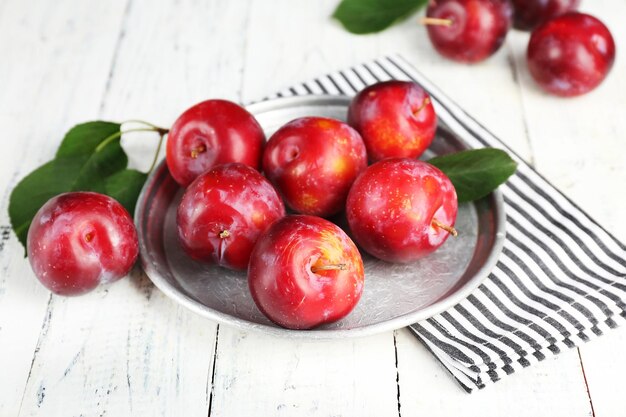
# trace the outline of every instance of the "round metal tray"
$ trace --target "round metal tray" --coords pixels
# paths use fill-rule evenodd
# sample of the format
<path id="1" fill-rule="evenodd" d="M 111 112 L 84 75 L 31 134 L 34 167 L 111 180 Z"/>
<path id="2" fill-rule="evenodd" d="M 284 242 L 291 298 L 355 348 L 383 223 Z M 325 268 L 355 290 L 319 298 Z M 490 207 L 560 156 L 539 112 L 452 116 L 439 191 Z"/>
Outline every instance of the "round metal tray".
<path id="1" fill-rule="evenodd" d="M 360 302 L 348 316 L 337 322 L 306 331 L 283 329 L 269 321 L 256 307 L 249 293 L 245 272 L 237 272 L 197 262 L 187 257 L 178 244 L 175 217 L 176 209 L 183 191 L 170 176 L 166 165 L 163 161 L 149 177 L 140 195 L 135 215 L 142 263 L 145 272 L 155 285 L 172 299 L 206 318 L 243 329 L 301 338 L 330 338 L 367 335 L 399 328 L 430 317 L 447 309 L 460 301 L 481 283 L 495 264 L 505 236 L 505 217 L 501 193 L 497 191 L 477 202 L 460 205 L 456 225 L 460 235 L 456 238 L 449 238 L 443 246 L 426 258 L 411 264 L 392 264 L 381 261 L 363 253 L 365 272 L 364 290 Z M 255 104 L 248 107 L 264 128 L 268 137 L 283 124 L 298 117 L 315 115 L 345 120 L 349 97 L 308 96 L 276 99 Z M 468 148 L 445 127 L 441 126 L 434 141 L 425 157 L 462 150 Z"/>

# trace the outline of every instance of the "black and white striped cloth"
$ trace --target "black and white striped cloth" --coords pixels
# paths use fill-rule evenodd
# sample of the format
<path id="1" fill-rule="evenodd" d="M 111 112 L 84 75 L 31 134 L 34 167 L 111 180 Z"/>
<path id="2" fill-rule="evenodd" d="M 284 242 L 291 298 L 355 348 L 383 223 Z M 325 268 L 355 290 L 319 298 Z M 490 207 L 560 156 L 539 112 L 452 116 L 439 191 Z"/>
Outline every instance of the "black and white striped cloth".
<path id="1" fill-rule="evenodd" d="M 432 318 L 412 325 L 410 329 L 432 352 L 468 392 L 499 380 L 503 376 L 587 341 L 620 324 L 626 317 L 626 248 L 579 208 L 518 157 L 519 171 L 501 188 L 504 196 L 507 219 L 505 244 L 497 265 L 483 284 L 466 299 L 451 309 Z M 365 86 L 382 80 L 397 79 L 415 81 L 430 93 L 441 121 L 473 148 L 490 147 L 505 149 L 513 155 L 512 151 L 425 78 L 400 56 L 384 58 L 320 77 L 284 90 L 269 98 L 310 94 L 353 95 Z"/>

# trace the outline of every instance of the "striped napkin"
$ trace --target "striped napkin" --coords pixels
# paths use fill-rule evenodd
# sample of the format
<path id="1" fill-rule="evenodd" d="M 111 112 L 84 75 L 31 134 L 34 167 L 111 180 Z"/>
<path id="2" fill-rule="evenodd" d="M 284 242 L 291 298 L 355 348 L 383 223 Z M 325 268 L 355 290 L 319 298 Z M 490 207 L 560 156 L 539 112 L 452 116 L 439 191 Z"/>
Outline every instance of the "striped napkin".
<path id="1" fill-rule="evenodd" d="M 497 264 L 483 284 L 466 299 L 444 313 L 409 326 L 411 332 L 425 344 L 442 364 L 468 392 L 499 380 L 503 376 L 603 334 L 607 329 L 614 328 L 626 318 L 626 246 L 618 241 L 528 165 L 503 143 L 446 96 L 400 56 L 384 58 L 320 77 L 284 90 L 268 98 L 310 94 L 353 95 L 367 85 L 390 79 L 411 80 L 419 84 L 430 93 L 440 121 L 473 148 L 493 147 L 507 150 L 519 163 L 518 170 L 502 188 L 507 218 L 505 243 Z"/>

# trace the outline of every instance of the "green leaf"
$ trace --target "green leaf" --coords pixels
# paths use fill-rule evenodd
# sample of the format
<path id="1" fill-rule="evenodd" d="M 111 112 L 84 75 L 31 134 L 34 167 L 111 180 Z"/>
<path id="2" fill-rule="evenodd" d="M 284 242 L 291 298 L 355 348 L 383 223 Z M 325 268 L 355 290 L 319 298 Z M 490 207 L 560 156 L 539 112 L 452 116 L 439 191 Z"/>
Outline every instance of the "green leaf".
<path id="1" fill-rule="evenodd" d="M 120 132 L 120 124 L 111 122 L 101 121 L 93 121 L 74 126 L 66 134 L 56 154 L 56 158 L 65 157 L 74 157 L 81 156 L 85 158 L 90 157 L 100 143 L 109 137 Z"/>
<path id="2" fill-rule="evenodd" d="M 383 30 L 395 23 L 408 17 L 422 7 L 427 4 L 428 0 L 342 0 L 334 12 L 332 17 L 341 22 L 345 29 L 354 34 L 364 34 L 378 32 Z"/>
<path id="3" fill-rule="evenodd" d="M 104 193 L 114 198 L 124 206 L 133 217 L 134 211 L 137 202 L 138 196 L 147 178 L 147 174 L 134 170 L 128 169 L 124 169 L 107 178 L 105 182 L 105 189 Z"/>
<path id="4" fill-rule="evenodd" d="M 450 179 L 454 185 L 457 193 L 459 203 L 477 200 L 486 196 L 509 178 L 515 172 L 517 164 L 507 153 L 501 150 L 492 148 L 484 148 L 459 152 L 430 159 L 428 162 L 442 170 Z"/>
<path id="5" fill-rule="evenodd" d="M 121 146 L 120 138 L 115 138 L 99 150 L 95 150 L 82 161 L 82 165 L 74 183 L 73 182 L 72 191 L 84 190 L 88 190 L 105 193 L 105 181 L 107 177 L 117 172 L 126 168 L 128 163 L 128 158 Z M 67 158 L 57 158 L 58 162 Z"/>
<path id="6" fill-rule="evenodd" d="M 28 229 L 37 211 L 51 198 L 59 194 L 72 191 L 94 191 L 106 194 L 114 198 L 126 207 L 129 212 L 133 213 L 139 193 L 146 179 L 147 175 L 138 171 L 127 169 L 128 157 L 120 145 L 121 125 L 117 123 L 94 121 L 75 126 L 65 136 L 57 152 L 55 159 L 41 166 L 22 179 L 12 191 L 9 203 L 9 215 L 13 229 L 22 245 L 26 248 Z"/>
<path id="7" fill-rule="evenodd" d="M 61 164 L 54 160 L 41 166 L 20 181 L 12 191 L 9 202 L 9 214 L 12 226 L 20 242 L 26 247 L 26 239 L 29 227 L 32 219 L 41 206 L 52 197 L 59 194 L 70 190 L 75 176 L 76 169 L 76 165 L 71 163 Z"/>

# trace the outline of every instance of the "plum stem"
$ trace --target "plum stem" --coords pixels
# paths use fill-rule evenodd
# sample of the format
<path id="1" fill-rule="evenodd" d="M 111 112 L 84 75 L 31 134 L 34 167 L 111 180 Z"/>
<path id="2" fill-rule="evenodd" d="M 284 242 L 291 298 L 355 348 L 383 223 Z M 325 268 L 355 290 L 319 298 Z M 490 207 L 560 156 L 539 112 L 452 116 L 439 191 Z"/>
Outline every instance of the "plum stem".
<path id="1" fill-rule="evenodd" d="M 120 130 L 114 133 L 107 137 L 96 147 L 95 152 L 99 152 L 112 142 L 117 139 L 119 139 L 122 135 L 126 133 L 137 132 L 149 132 L 156 131 L 152 128 L 137 128 L 135 129 L 129 129 L 124 131 L 120 129 Z"/>
<path id="2" fill-rule="evenodd" d="M 444 26 L 448 27 L 452 25 L 453 21 L 451 19 L 447 19 L 428 17 L 422 17 L 419 22 L 423 25 L 427 25 Z"/>
<path id="3" fill-rule="evenodd" d="M 230 237 L 230 232 L 227 230 L 222 230 L 218 235 L 220 239 L 224 239 Z"/>
<path id="4" fill-rule="evenodd" d="M 152 172 L 155 167 L 158 160 L 158 156 L 160 152 L 163 143 L 163 139 L 167 133 L 167 129 L 163 134 L 162 131 L 158 130 L 159 136 L 159 141 L 152 162 L 148 171 L 148 174 Z"/>
<path id="5" fill-rule="evenodd" d="M 192 159 L 196 159 L 200 154 L 205 152 L 206 151 L 206 147 L 203 145 L 201 145 L 192 149 L 190 155 Z"/>
<path id="6" fill-rule="evenodd" d="M 452 236 L 456 237 L 458 236 L 458 232 L 457 231 L 453 226 L 447 225 L 438 220 L 438 219 L 434 218 L 432 221 L 432 225 L 446 231 L 452 235 Z"/>
<path id="7" fill-rule="evenodd" d="M 430 98 L 428 97 L 426 97 L 422 102 L 419 108 L 414 111 L 413 114 L 413 115 L 417 116 L 430 102 Z"/>
<path id="8" fill-rule="evenodd" d="M 120 130 L 107 137 L 96 147 L 95 152 L 99 152 L 115 140 L 120 138 L 124 134 L 134 132 L 156 132 L 160 136 L 156 151 L 151 165 L 148 171 L 148 175 L 153 170 L 158 159 L 158 155 L 162 146 L 164 136 L 169 133 L 169 129 L 163 128 L 141 120 L 127 120 L 120 124 Z M 142 124 L 149 127 L 141 128 L 135 128 L 124 130 L 121 127 L 127 123 L 131 123 Z"/>
<path id="9" fill-rule="evenodd" d="M 316 266 L 315 265 L 310 268 L 313 273 L 317 273 L 318 271 L 337 270 L 345 270 L 347 269 L 347 265 L 342 263 L 343 264 L 332 264 Z"/>
<path id="10" fill-rule="evenodd" d="M 142 124 L 148 126 L 158 133 L 162 135 L 163 135 L 169 132 L 169 129 L 162 128 L 158 126 L 148 122 L 142 120 L 134 119 L 123 121 L 122 124 L 133 123 L 138 124 Z"/>

